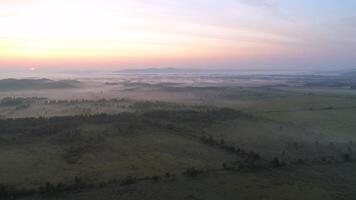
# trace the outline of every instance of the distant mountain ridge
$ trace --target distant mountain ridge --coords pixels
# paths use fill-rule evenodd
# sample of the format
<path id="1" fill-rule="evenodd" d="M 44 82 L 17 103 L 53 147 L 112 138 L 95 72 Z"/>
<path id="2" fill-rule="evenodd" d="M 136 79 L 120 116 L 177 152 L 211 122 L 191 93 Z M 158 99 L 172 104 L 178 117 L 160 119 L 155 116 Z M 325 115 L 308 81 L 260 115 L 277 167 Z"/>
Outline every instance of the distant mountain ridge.
<path id="1" fill-rule="evenodd" d="M 171 68 L 144 68 L 142 69 L 127 69 L 116 71 L 118 73 L 148 73 L 146 74 L 155 73 L 195 73 L 204 72 L 204 70 L 194 69 L 189 69 Z"/>
<path id="2" fill-rule="evenodd" d="M 306 74 L 310 72 L 306 71 L 302 71 L 284 70 L 262 70 L 234 69 L 204 69 L 184 68 L 143 68 L 139 69 L 126 69 L 115 71 L 113 72 L 116 73 L 141 74 L 214 74 L 235 75 L 241 75 L 262 74 L 293 74 L 295 73 L 300 74 Z"/>

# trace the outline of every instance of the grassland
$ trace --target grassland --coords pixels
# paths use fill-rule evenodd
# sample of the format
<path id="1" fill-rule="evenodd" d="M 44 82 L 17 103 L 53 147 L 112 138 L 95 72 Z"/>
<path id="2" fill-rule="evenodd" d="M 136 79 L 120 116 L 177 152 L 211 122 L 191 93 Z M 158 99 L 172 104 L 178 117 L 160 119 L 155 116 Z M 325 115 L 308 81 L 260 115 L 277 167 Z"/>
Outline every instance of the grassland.
<path id="1" fill-rule="evenodd" d="M 74 93 L 79 89 L 51 89 L 37 90 L 35 99 L 23 91 L 15 91 L 13 97 L 3 99 L 0 103 L 0 191 L 2 198 L 27 200 L 52 199 L 249 199 L 328 199 L 353 200 L 356 196 L 355 132 L 356 128 L 356 92 L 351 89 L 304 85 L 312 80 L 300 81 L 271 77 L 255 81 L 248 78 L 234 82 L 235 78 L 231 77 L 225 82 L 211 85 L 209 81 L 193 85 L 183 83 L 165 84 L 148 81 L 134 82 L 109 80 L 111 84 L 85 83 L 96 86 L 94 92 L 89 94 L 85 88 L 74 98 L 63 97 L 57 92 Z M 0 93 L 9 97 L 9 91 Z M 254 84 L 244 86 L 248 81 Z"/>

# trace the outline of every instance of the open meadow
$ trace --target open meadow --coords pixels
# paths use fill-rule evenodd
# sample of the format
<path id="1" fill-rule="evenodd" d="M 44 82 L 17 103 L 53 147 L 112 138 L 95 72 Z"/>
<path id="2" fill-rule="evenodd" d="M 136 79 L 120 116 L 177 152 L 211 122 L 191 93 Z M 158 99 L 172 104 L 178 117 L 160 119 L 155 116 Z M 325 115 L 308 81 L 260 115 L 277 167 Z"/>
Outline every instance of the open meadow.
<path id="1" fill-rule="evenodd" d="M 42 79 L 0 79 L 0 198 L 32 200 L 43 199 L 234 199 L 354 199 L 356 195 L 356 131 L 356 91 L 350 87 L 323 85 L 324 81 L 356 80 L 342 75 L 336 77 L 303 75 L 186 75 L 113 74 L 96 77 L 85 76 Z M 6 86 L 9 82 L 14 86 L 10 90 Z"/>

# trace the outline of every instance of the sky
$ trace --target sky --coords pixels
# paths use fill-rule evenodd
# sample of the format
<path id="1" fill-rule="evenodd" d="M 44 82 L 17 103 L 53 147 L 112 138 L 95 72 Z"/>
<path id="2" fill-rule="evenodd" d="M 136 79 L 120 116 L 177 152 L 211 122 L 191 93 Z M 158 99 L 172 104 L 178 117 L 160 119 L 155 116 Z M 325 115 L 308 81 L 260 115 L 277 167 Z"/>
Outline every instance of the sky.
<path id="1" fill-rule="evenodd" d="M 158 67 L 255 69 L 339 69 L 356 68 L 356 0 L 182 0 L 178 1 L 166 0 L 6 0 L 0 0 L 0 68 L 15 68 L 78 69 L 106 68 L 110 69 Z"/>

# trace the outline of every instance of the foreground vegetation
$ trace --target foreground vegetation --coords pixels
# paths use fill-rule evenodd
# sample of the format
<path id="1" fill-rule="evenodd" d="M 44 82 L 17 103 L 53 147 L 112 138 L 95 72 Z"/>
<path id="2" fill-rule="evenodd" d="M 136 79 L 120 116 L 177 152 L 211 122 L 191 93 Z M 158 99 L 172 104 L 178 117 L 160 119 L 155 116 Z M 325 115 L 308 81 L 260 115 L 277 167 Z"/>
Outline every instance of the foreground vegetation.
<path id="1" fill-rule="evenodd" d="M 197 180 L 201 177 L 218 176 L 231 173 L 243 174 L 248 173 L 264 174 L 269 171 L 290 170 L 298 166 L 307 168 L 317 165 L 327 165 L 331 167 L 347 163 L 353 164 L 354 157 L 352 150 L 353 144 L 349 144 L 347 151 L 343 151 L 335 144 L 332 151 L 327 151 L 324 155 L 316 154 L 313 158 L 296 156 L 291 158 L 292 154 L 287 158 L 281 154 L 287 154 L 280 149 L 281 153 L 273 155 L 249 149 L 239 145 L 234 139 L 224 138 L 224 134 L 213 133 L 216 128 L 228 124 L 234 124 L 238 121 L 243 122 L 251 122 L 255 125 L 263 125 L 268 119 L 259 118 L 230 109 L 202 109 L 200 110 L 154 110 L 145 112 L 123 113 L 116 115 L 96 115 L 63 117 L 8 119 L 0 121 L 1 164 L 0 169 L 1 173 L 0 196 L 8 198 L 23 197 L 41 195 L 51 195 L 84 190 L 91 188 L 96 190 L 117 185 L 123 187 L 144 182 L 169 182 L 193 179 Z M 304 141 L 300 139 L 298 148 L 303 149 Z M 273 184 L 269 187 L 280 187 Z M 233 175 L 236 179 L 239 175 Z"/>

